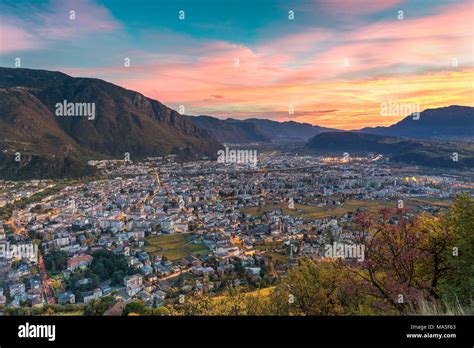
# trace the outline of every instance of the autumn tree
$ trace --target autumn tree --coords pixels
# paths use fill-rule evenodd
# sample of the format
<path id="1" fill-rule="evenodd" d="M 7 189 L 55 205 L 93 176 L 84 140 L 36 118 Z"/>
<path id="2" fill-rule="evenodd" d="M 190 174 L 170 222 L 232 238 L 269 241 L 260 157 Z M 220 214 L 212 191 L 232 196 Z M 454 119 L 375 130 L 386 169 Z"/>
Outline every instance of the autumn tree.
<path id="1" fill-rule="evenodd" d="M 474 202 L 474 198 L 466 194 L 462 194 L 456 198 L 452 207 L 441 218 L 439 222 L 443 229 L 447 229 L 451 237 L 447 252 L 446 251 L 447 259 L 446 261 L 447 267 L 446 273 L 440 281 L 440 293 L 449 301 L 457 301 L 463 305 L 469 305 L 473 306 L 474 300 Z"/>

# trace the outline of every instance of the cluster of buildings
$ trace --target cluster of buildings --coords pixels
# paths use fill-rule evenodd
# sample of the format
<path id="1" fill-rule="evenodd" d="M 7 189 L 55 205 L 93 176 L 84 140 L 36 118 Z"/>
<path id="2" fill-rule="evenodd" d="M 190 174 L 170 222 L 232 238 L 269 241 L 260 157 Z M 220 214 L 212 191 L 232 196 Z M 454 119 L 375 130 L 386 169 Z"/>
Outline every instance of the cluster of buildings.
<path id="1" fill-rule="evenodd" d="M 143 300 L 149 307 L 158 307 L 169 301 L 179 300 L 177 296 L 198 290 L 218 292 L 229 281 L 250 285 L 282 275 L 301 254 L 314 258 L 324 257 L 324 245 L 328 243 L 351 243 L 354 231 L 347 227 L 356 214 L 349 204 L 397 204 L 401 201 L 419 200 L 418 209 L 436 210 L 429 200 L 450 200 L 460 191 L 473 192 L 474 186 L 471 180 L 448 175 L 421 174 L 419 168 L 398 168 L 380 158 L 337 159 L 283 154 L 260 157 L 257 167 L 236 163 L 220 163 L 206 159 L 178 164 L 173 156 L 152 158 L 138 163 L 119 161 L 94 161 L 89 163 L 101 169 L 108 179 L 74 183 L 18 210 L 6 220 L 0 222 L 0 241 L 17 244 L 37 242 L 41 255 L 36 259 L 23 260 L 0 258 L 0 307 L 41 306 L 45 303 L 84 304 L 111 294 L 126 302 L 136 298 Z M 97 283 L 86 277 L 94 261 L 94 251 L 106 250 L 126 260 L 129 271 Z M 182 235 L 188 243 L 199 246 L 202 252 L 172 259 L 166 257 L 166 250 L 149 246 L 150 237 Z M 55 184 L 49 181 L 2 182 L 0 200 L 9 203 L 23 196 L 30 196 Z M 66 264 L 53 274 L 46 272 L 43 259 L 53 252 L 60 252 L 67 256 Z M 77 282 L 71 288 L 71 278 Z"/>

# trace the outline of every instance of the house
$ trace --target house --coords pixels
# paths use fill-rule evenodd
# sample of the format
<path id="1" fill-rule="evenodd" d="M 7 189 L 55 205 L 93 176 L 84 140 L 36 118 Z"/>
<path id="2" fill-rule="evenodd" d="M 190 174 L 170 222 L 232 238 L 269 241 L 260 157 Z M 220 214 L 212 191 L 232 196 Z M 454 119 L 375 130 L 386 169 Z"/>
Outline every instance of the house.
<path id="1" fill-rule="evenodd" d="M 96 289 L 86 292 L 83 295 L 83 302 L 86 304 L 93 300 L 95 300 L 99 299 L 102 295 L 102 291 L 100 288 L 96 288 Z"/>
<path id="2" fill-rule="evenodd" d="M 155 272 L 156 272 L 158 276 L 163 277 L 168 275 L 171 273 L 171 269 L 167 266 L 160 263 L 156 263 L 154 264 Z"/>
<path id="3" fill-rule="evenodd" d="M 112 290 L 112 289 L 109 285 L 105 284 L 101 286 L 100 287 L 104 296 L 110 294 Z"/>
<path id="4" fill-rule="evenodd" d="M 90 278 L 83 278 L 81 279 L 80 279 L 75 283 L 77 287 L 81 286 L 86 285 L 92 282 L 92 279 Z"/>
<path id="5" fill-rule="evenodd" d="M 149 256 L 146 252 L 142 251 L 140 252 L 138 252 L 136 256 L 138 259 L 138 260 L 142 262 L 149 261 L 150 257 Z"/>
<path id="6" fill-rule="evenodd" d="M 31 278 L 30 281 L 30 288 L 33 289 L 39 289 L 41 285 L 40 279 L 35 278 Z"/>
<path id="7" fill-rule="evenodd" d="M 159 307 L 163 305 L 166 297 L 166 293 L 164 291 L 158 290 L 153 293 L 153 305 L 155 308 Z"/>
<path id="8" fill-rule="evenodd" d="M 201 266 L 202 264 L 202 263 L 199 259 L 192 255 L 190 255 L 186 257 L 181 259 L 179 262 L 180 265 L 185 266 Z"/>
<path id="9" fill-rule="evenodd" d="M 245 267 L 246 272 L 250 274 L 255 276 L 260 275 L 261 269 L 260 267 Z"/>
<path id="10" fill-rule="evenodd" d="M 154 274 L 150 274 L 149 276 L 148 274 L 147 280 L 151 283 L 155 283 L 158 279 L 158 277 Z"/>
<path id="11" fill-rule="evenodd" d="M 208 275 L 214 273 L 214 269 L 211 267 L 207 267 L 195 266 L 193 267 L 192 268 L 192 272 L 197 275 Z"/>
<path id="12" fill-rule="evenodd" d="M 73 271 L 77 270 L 78 269 L 83 269 L 90 265 L 93 259 L 94 258 L 90 255 L 85 254 L 83 255 L 76 255 L 72 257 L 72 258 L 68 260 L 67 265 L 68 270 Z"/>
<path id="13" fill-rule="evenodd" d="M 137 296 L 143 301 L 144 301 L 147 306 L 149 307 L 153 306 L 154 302 L 154 296 L 151 294 L 147 292 L 143 291 L 140 291 Z"/>
<path id="14" fill-rule="evenodd" d="M 142 288 L 143 284 L 143 279 L 141 275 L 139 274 L 134 274 L 136 275 L 128 276 L 124 277 L 124 284 L 126 288 L 127 293 L 129 296 L 133 296 L 139 292 Z"/>
<path id="15" fill-rule="evenodd" d="M 9 288 L 9 293 L 11 298 L 15 297 L 19 295 L 23 295 L 25 292 L 25 284 L 23 283 L 13 283 L 15 284 L 11 284 Z"/>
<path id="16" fill-rule="evenodd" d="M 145 275 L 148 275 L 152 273 L 153 272 L 153 268 L 151 266 L 147 265 L 146 265 L 141 268 L 141 272 Z"/>
<path id="17" fill-rule="evenodd" d="M 171 218 L 167 217 L 160 219 L 159 223 L 160 223 L 162 231 L 165 233 L 170 233 L 174 232 L 174 222 Z"/>
<path id="18" fill-rule="evenodd" d="M 58 296 L 58 303 L 61 304 L 74 304 L 75 302 L 75 296 L 72 292 L 68 291 L 61 293 Z"/>

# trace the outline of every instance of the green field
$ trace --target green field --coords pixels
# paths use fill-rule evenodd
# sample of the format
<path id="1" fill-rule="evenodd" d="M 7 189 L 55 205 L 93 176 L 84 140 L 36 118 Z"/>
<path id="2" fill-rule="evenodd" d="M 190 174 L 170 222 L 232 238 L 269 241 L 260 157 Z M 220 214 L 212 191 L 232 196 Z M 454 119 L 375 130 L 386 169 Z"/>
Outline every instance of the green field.
<path id="1" fill-rule="evenodd" d="M 283 210 L 284 214 L 288 215 L 299 216 L 303 218 L 324 218 L 334 216 L 340 216 L 352 211 L 354 213 L 357 209 L 373 211 L 376 211 L 383 207 L 395 207 L 397 202 L 377 201 L 348 200 L 341 206 L 328 205 L 323 207 L 303 205 L 295 203 L 295 209 L 293 210 L 289 209 L 287 203 L 272 204 L 266 205 L 263 207 L 250 207 L 241 209 L 242 211 L 251 215 L 258 216 L 266 212 L 280 208 Z M 302 213 L 298 212 L 299 209 Z"/>
<path id="2" fill-rule="evenodd" d="M 171 261 L 175 261 L 190 255 L 208 255 L 209 249 L 205 245 L 197 244 L 193 244 L 188 236 L 183 234 L 176 234 L 172 235 L 163 235 L 151 237 L 146 239 L 147 246 L 145 247 L 145 251 L 153 256 L 158 255 L 162 255 Z"/>
<path id="3" fill-rule="evenodd" d="M 334 216 L 341 216 L 349 212 L 355 212 L 359 209 L 364 211 L 375 212 L 383 208 L 394 208 L 398 205 L 396 200 L 392 201 L 374 200 L 375 201 L 351 200 L 347 200 L 342 206 L 328 205 L 323 207 L 303 205 L 295 203 L 295 210 L 288 209 L 288 203 L 268 204 L 263 207 L 246 207 L 241 209 L 242 212 L 255 216 L 259 216 L 266 212 L 281 208 L 285 215 L 299 216 L 303 218 L 310 218 L 315 219 L 326 218 Z M 450 205 L 450 201 L 441 200 L 419 199 L 414 199 L 406 201 L 406 208 L 418 210 L 420 204 L 426 204 L 441 207 L 446 207 Z"/>

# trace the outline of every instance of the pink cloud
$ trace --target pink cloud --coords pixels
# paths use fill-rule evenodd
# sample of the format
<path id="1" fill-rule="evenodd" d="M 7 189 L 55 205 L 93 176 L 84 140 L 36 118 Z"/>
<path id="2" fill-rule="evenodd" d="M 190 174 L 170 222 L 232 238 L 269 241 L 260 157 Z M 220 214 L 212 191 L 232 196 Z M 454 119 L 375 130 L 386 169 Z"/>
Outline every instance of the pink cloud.
<path id="1" fill-rule="evenodd" d="M 435 15 L 412 19 L 386 21 L 373 24 L 345 34 L 345 42 L 334 46 L 321 53 L 314 55 L 308 63 L 300 69 L 296 69 L 288 73 L 282 80 L 302 83 L 306 81 L 325 80 L 338 78 L 348 80 L 352 74 L 372 71 L 376 69 L 380 70 L 379 75 L 383 74 L 382 69 L 387 67 L 387 73 L 392 73 L 398 71 L 390 68 L 398 65 L 403 69 L 439 69 L 452 70 L 452 59 L 456 58 L 461 66 L 467 65 L 472 67 L 473 61 L 472 50 L 473 44 L 472 5 L 469 1 L 455 5 L 438 8 L 441 12 Z M 334 41 L 342 42 L 341 34 L 334 33 Z M 349 66 L 343 65 L 346 58 Z M 400 70 L 399 75 L 407 72 Z"/>
<path id="2" fill-rule="evenodd" d="M 470 2 L 439 9 L 439 14 L 413 19 L 383 21 L 344 32 L 313 27 L 295 34 L 290 34 L 251 46 L 216 40 L 207 41 L 176 33 L 148 33 L 147 41 L 160 42 L 160 52 L 133 50 L 126 51 L 132 62 L 131 68 L 121 65 L 121 57 L 116 58 L 114 65 L 86 69 L 68 68 L 65 72 L 75 75 L 99 77 L 137 91 L 171 106 L 185 105 L 187 114 L 208 114 L 221 116 L 246 117 L 263 115 L 284 120 L 293 119 L 317 124 L 347 128 L 351 125 L 363 125 L 397 121 L 376 117 L 380 101 L 389 98 L 419 98 L 436 106 L 465 100 L 464 105 L 473 102 L 466 99 L 466 74 L 460 80 L 452 73 L 451 58 L 458 57 L 462 66 L 472 64 L 472 35 Z M 43 18 L 42 35 L 53 35 L 57 40 L 87 32 L 72 31 L 68 22 L 55 22 Z M 99 9 L 84 19 L 90 28 L 115 30 L 118 24 L 113 21 L 97 22 L 97 18 L 108 18 L 108 14 Z M 383 2 L 374 1 L 358 13 L 375 12 L 400 2 L 393 1 Z M 296 115 L 288 115 L 288 104 L 295 104 Z M 348 7 L 340 10 L 349 11 L 354 2 L 344 2 Z M 420 83 L 410 82 L 409 89 L 405 89 L 411 76 Z M 443 86 L 449 86 L 449 94 L 442 91 Z M 344 58 L 348 59 L 349 66 L 342 65 Z M 331 110 L 337 108 L 334 113 L 313 110 Z M 434 81 L 429 77 L 433 73 L 438 74 Z M 64 14 L 67 8 L 62 7 L 59 13 Z M 17 34 L 25 45 L 28 41 Z M 354 1 L 363 8 L 363 1 Z M 83 12 L 82 8 L 78 13 L 78 19 Z"/>
<path id="3" fill-rule="evenodd" d="M 2 53 L 15 51 L 26 50 L 48 47 L 57 40 L 64 40 L 77 39 L 92 34 L 108 32 L 114 31 L 122 27 L 112 16 L 105 7 L 88 0 L 78 1 L 67 0 L 63 1 L 55 0 L 49 3 L 47 7 L 44 8 L 39 5 L 24 7 L 23 10 L 26 13 L 32 13 L 32 17 L 12 17 L 2 14 L 0 25 L 1 44 L 0 51 Z M 75 20 L 70 19 L 70 11 L 75 11 Z"/>
<path id="4" fill-rule="evenodd" d="M 50 6 L 51 10 L 47 12 L 38 14 L 40 22 L 40 27 L 36 30 L 40 36 L 52 39 L 65 39 L 78 36 L 85 33 L 111 31 L 118 29 L 122 26 L 115 20 L 106 8 L 89 0 L 77 1 L 68 0 L 64 1 L 54 0 Z M 74 11 L 75 18 L 73 21 L 70 17 L 70 11 Z"/>
<path id="5" fill-rule="evenodd" d="M 23 29 L 12 25 L 7 24 L 4 22 L 0 27 L 0 53 L 6 53 L 16 51 L 20 51 L 34 49 L 39 47 L 39 43 L 30 33 Z"/>
<path id="6" fill-rule="evenodd" d="M 263 42 L 257 47 L 257 51 L 266 55 L 282 53 L 288 55 L 302 53 L 314 50 L 319 45 L 324 42 L 330 40 L 334 37 L 334 33 L 330 30 L 319 28 L 310 28 L 310 29 L 297 33 L 285 35 L 267 42 Z"/>

